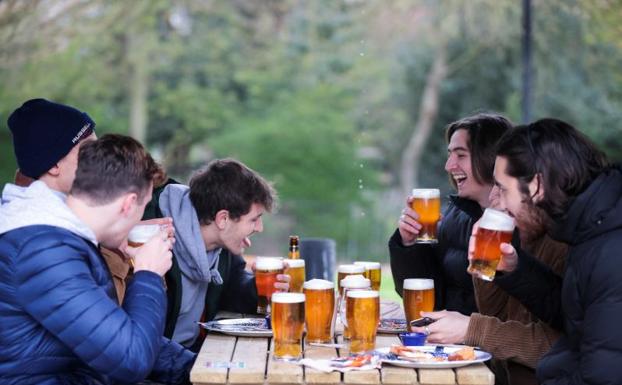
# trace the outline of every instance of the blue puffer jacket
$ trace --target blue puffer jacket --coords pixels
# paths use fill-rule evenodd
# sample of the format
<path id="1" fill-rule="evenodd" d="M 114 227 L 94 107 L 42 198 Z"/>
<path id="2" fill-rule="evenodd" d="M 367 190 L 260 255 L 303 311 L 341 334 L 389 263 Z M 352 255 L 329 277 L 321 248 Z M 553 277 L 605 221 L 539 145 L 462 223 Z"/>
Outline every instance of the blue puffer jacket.
<path id="1" fill-rule="evenodd" d="M 38 182 L 27 190 L 23 197 L 0 207 L 0 317 L 2 324 L 0 331 L 0 384 L 100 384 L 133 383 L 144 380 L 151 373 L 152 379 L 166 383 L 178 383 L 186 380 L 194 355 L 179 345 L 162 337 L 165 318 L 166 299 L 161 277 L 151 272 L 138 271 L 129 286 L 122 308 L 117 305 L 112 281 L 96 246 L 92 232 L 84 225 L 79 232 L 81 222 L 68 209 L 61 200 Z"/>

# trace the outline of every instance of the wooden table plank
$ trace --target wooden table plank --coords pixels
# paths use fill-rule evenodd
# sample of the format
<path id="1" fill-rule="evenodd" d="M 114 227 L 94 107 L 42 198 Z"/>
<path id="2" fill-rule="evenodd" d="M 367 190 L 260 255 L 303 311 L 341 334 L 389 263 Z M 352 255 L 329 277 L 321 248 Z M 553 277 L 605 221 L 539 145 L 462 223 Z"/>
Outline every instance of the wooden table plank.
<path id="1" fill-rule="evenodd" d="M 286 384 L 303 384 L 303 370 L 302 366 L 289 362 L 275 360 L 273 355 L 274 343 L 274 339 L 272 339 L 271 344 L 272 344 L 269 355 L 267 365 L 266 382 L 269 384 L 277 384 L 281 385 Z"/>
<path id="2" fill-rule="evenodd" d="M 341 382 L 341 373 L 335 371 L 328 373 L 305 367 L 304 370 L 304 379 L 306 384 L 337 384 Z M 340 355 L 338 350 L 334 348 L 319 347 L 306 345 L 304 353 L 305 358 L 320 359 L 329 359 Z"/>
<path id="3" fill-rule="evenodd" d="M 386 364 L 383 364 L 381 371 L 381 380 L 384 385 L 403 385 L 418 384 L 416 371 L 414 369 L 398 367 Z M 396 334 L 392 335 L 385 334 L 383 335 L 378 335 L 376 343 L 377 348 L 389 347 L 395 344 L 400 344 L 400 341 Z"/>
<path id="4" fill-rule="evenodd" d="M 210 333 L 205 340 L 190 373 L 190 379 L 193 384 L 222 384 L 227 382 L 228 367 L 234 350 L 236 338 L 229 336 Z"/>
<path id="5" fill-rule="evenodd" d="M 238 337 L 232 361 L 240 364 L 239 366 L 230 368 L 229 373 L 229 384 L 264 384 L 268 344 L 269 338 Z"/>
<path id="6" fill-rule="evenodd" d="M 380 370 L 366 370 L 364 371 L 352 371 L 343 373 L 343 383 L 346 384 L 380 385 Z M 347 342 L 342 354 L 346 355 L 349 354 L 348 350 L 348 346 Z M 338 340 L 341 343 L 343 343 L 343 337 L 339 335 Z"/>
<path id="7" fill-rule="evenodd" d="M 493 385 L 495 381 L 495 377 L 494 375 L 485 364 L 481 364 L 471 365 L 455 369 L 457 383 L 461 385 Z"/>
<path id="8" fill-rule="evenodd" d="M 456 383 L 456 377 L 453 369 L 418 369 L 418 379 L 420 384 L 441 385 L 452 385 Z"/>

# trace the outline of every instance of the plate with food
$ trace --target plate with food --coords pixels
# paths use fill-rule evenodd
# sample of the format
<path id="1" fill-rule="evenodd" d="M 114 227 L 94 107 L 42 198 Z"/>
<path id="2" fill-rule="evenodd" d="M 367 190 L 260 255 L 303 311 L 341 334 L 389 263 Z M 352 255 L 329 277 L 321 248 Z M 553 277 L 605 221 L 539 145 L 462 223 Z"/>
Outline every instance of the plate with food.
<path id="1" fill-rule="evenodd" d="M 469 346 L 440 346 L 435 345 L 415 346 L 408 346 L 394 345 L 389 348 L 383 348 L 375 350 L 381 357 L 381 362 L 397 366 L 413 368 L 454 368 L 487 361 L 492 358 L 491 354 Z"/>
<path id="2" fill-rule="evenodd" d="M 216 320 L 198 324 L 201 326 L 210 331 L 236 336 L 263 337 L 272 337 L 272 331 L 269 326 L 268 321 L 264 318 L 240 318 L 238 319 L 228 319 Z"/>
<path id="3" fill-rule="evenodd" d="M 378 333 L 389 334 L 397 334 L 401 333 L 406 332 L 406 320 L 397 318 L 384 318 L 380 320 L 380 323 L 377 329 Z"/>

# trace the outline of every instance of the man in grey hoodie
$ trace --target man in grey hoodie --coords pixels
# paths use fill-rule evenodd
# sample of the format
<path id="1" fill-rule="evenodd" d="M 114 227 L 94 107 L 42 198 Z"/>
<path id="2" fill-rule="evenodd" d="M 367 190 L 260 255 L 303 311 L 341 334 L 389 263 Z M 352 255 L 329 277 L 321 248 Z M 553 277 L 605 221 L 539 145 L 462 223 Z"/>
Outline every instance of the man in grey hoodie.
<path id="1" fill-rule="evenodd" d="M 169 184 L 159 196 L 159 207 L 162 214 L 173 218 L 176 240 L 173 250 L 175 265 L 167 275 L 169 305 L 166 330 L 172 339 L 193 350 L 198 350 L 202 342 L 197 321 L 212 319 L 219 310 L 227 310 L 242 313 L 255 313 L 257 306 L 257 293 L 253 274 L 245 270 L 245 263 L 241 255 L 244 249 L 251 245 L 250 236 L 263 230 L 262 214 L 272 210 L 276 194 L 272 187 L 257 173 L 238 161 L 231 159 L 223 159 L 210 162 L 205 169 L 199 171 L 192 178 L 189 186 L 178 184 Z M 287 290 L 289 276 L 281 275 L 275 287 L 281 290 Z"/>

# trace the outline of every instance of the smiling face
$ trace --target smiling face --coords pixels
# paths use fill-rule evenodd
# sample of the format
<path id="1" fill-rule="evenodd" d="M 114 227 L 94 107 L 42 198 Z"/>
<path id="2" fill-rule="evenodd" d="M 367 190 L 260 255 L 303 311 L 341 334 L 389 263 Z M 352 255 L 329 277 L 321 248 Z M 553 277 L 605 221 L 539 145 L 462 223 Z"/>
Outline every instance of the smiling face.
<path id="1" fill-rule="evenodd" d="M 494 171 L 495 187 L 491 193 L 491 201 L 495 195 L 496 208 L 506 212 L 515 219 L 516 225 L 519 229 L 521 233 L 521 237 L 526 240 L 531 240 L 540 236 L 546 232 L 547 217 L 544 211 L 533 204 L 531 198 L 523 193 L 520 188 L 519 180 L 507 174 L 507 158 L 499 156 L 496 159 Z M 538 189 L 537 177 L 532 179 L 528 186 L 531 196 L 534 196 L 534 201 L 537 201 L 542 196 L 542 186 Z"/>
<path id="2" fill-rule="evenodd" d="M 467 130 L 463 129 L 458 129 L 453 134 L 447 147 L 448 153 L 448 158 L 445 165 L 445 169 L 455 183 L 458 191 L 458 196 L 476 201 L 483 207 L 488 207 L 488 196 L 492 187 L 491 185 L 481 183 L 476 180 L 473 174 L 471 154 L 469 148 L 469 135 Z"/>
<path id="3" fill-rule="evenodd" d="M 257 232 L 263 232 L 263 227 L 262 216 L 266 209 L 261 204 L 253 203 L 249 212 L 237 219 L 228 218 L 220 235 L 221 244 L 220 246 L 225 248 L 234 254 L 241 255 L 246 248 L 251 246 L 250 236 Z"/>

